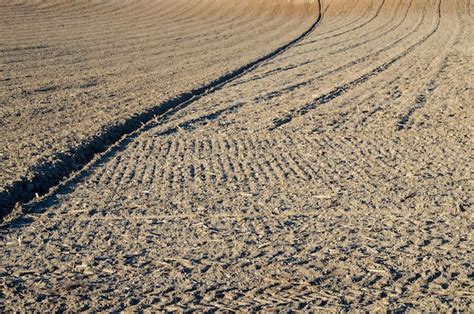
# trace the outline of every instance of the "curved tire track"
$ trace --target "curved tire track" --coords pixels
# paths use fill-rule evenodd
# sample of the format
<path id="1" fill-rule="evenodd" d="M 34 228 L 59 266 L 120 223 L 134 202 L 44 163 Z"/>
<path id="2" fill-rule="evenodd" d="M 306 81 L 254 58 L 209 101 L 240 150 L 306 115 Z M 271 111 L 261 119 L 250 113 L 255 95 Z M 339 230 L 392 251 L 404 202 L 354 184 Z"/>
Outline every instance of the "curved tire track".
<path id="1" fill-rule="evenodd" d="M 272 131 L 292 121 L 293 118 L 304 115 L 310 110 L 314 109 L 320 105 L 327 103 L 351 90 L 356 87 L 366 82 L 373 77 L 378 75 L 406 56 L 429 39 L 433 35 L 434 35 L 440 26 L 441 16 L 441 0 L 438 0 L 438 19 L 432 31 L 426 35 L 419 41 L 415 43 L 408 48 L 401 54 L 398 55 L 387 62 L 373 69 L 369 72 L 348 83 L 339 86 L 327 93 L 317 98 L 309 103 L 285 116 L 278 118 L 273 121 L 273 125 L 268 128 Z"/>

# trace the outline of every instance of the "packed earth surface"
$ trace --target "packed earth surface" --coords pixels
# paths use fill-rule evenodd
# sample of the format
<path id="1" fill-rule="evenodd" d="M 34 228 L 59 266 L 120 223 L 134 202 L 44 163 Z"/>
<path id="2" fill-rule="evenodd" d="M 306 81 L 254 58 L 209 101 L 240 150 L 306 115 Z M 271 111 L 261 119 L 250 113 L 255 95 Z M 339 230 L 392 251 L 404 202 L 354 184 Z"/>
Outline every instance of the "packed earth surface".
<path id="1" fill-rule="evenodd" d="M 469 0 L 274 0 L 215 0 L 105 1 L 25 0 L 0 3 L 0 217 L 0 311 L 139 311 L 149 309 L 175 311 L 374 311 L 474 311 L 474 275 L 472 190 L 473 174 L 472 109 L 473 3 Z"/>

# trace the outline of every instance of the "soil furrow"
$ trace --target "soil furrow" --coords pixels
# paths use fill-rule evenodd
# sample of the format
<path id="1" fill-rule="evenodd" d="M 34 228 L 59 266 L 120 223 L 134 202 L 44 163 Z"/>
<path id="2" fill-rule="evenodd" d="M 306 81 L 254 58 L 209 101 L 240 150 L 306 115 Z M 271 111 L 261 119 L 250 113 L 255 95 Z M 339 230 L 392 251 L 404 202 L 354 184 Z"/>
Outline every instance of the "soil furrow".
<path id="1" fill-rule="evenodd" d="M 409 54 L 425 42 L 438 30 L 441 17 L 441 0 L 438 3 L 438 12 L 439 12 L 437 21 L 433 30 L 425 36 L 419 41 L 409 47 L 401 54 L 363 75 L 355 80 L 340 86 L 328 93 L 319 97 L 310 103 L 307 104 L 299 109 L 295 110 L 290 114 L 280 118 L 275 119 L 273 123 L 274 125 L 269 128 L 270 130 L 274 130 L 285 124 L 289 123 L 295 117 L 305 115 L 310 110 L 314 109 L 323 104 L 327 103 L 344 94 L 348 91 L 366 82 L 373 77 L 375 77 L 389 68 L 394 64 Z"/>

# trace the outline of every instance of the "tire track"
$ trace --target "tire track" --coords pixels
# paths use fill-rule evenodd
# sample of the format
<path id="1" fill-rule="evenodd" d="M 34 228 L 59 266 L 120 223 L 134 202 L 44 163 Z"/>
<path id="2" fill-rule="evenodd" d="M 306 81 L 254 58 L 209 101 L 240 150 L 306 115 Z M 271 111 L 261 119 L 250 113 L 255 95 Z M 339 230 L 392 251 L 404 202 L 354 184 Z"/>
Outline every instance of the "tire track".
<path id="1" fill-rule="evenodd" d="M 402 41 L 408 38 L 412 35 L 418 32 L 420 27 L 422 26 L 427 16 L 423 15 L 413 29 L 402 37 L 389 44 L 389 45 L 375 52 L 374 55 L 367 55 L 355 61 L 353 61 L 340 67 L 335 70 L 330 71 L 314 78 L 304 81 L 308 83 L 321 79 L 334 72 L 342 70 L 361 62 L 367 60 L 375 55 L 378 55 L 392 48 Z M 228 109 L 222 109 L 210 114 L 203 116 L 200 118 L 191 119 L 186 122 L 183 122 L 178 126 L 185 129 L 190 128 L 194 128 L 198 127 L 198 122 L 205 120 L 209 121 L 217 119 L 222 114 L 234 112 L 237 109 L 241 108 L 246 104 L 242 103 L 237 106 L 229 106 Z M 280 96 L 282 92 L 273 92 L 265 97 L 260 96 L 252 100 L 257 102 L 261 100 L 268 99 Z M 168 132 L 174 133 L 176 130 L 176 128 L 172 128 L 167 131 L 162 132 L 162 135 L 164 135 Z M 291 90 L 299 86 L 293 85 L 289 88 L 285 88 L 284 91 Z M 406 19 L 408 13 L 408 9 L 403 16 L 402 22 Z M 241 83 L 229 85 L 233 87 Z M 213 119 L 209 119 L 208 116 L 213 116 Z M 409 8 L 411 8 L 412 2 L 410 2 Z M 201 125 L 208 124 L 206 123 L 202 123 Z M 426 9 L 426 6 L 423 8 Z"/>
<path id="2" fill-rule="evenodd" d="M 308 36 L 318 25 L 322 17 L 320 0 L 318 0 L 316 7 L 317 13 L 313 24 L 305 31 L 296 38 L 266 55 L 220 77 L 208 84 L 180 95 L 133 117 L 120 124 L 109 127 L 101 134 L 97 135 L 88 142 L 72 149 L 66 153 L 58 154 L 56 164 L 47 163 L 36 166 L 32 169 L 33 174 L 32 178 L 24 179 L 15 182 L 5 187 L 5 190 L 0 193 L 0 215 L 2 219 L 12 211 L 18 203 L 23 204 L 31 201 L 47 193 L 57 187 L 64 179 L 80 172 L 97 156 L 110 150 L 126 142 L 149 127 L 157 117 L 166 113 L 170 114 L 190 105 L 197 100 L 218 90 L 230 82 L 253 70 L 260 65 L 280 55 Z"/>
<path id="3" fill-rule="evenodd" d="M 381 4 L 379 5 L 375 14 L 366 21 L 354 27 L 344 31 L 331 35 L 324 37 L 320 39 L 306 42 L 299 45 L 298 46 L 298 47 L 307 45 L 312 44 L 321 40 L 329 39 L 340 36 L 361 28 L 368 24 L 374 19 L 377 17 L 380 12 L 380 11 L 385 3 L 386 0 L 382 0 Z M 369 5 L 363 15 L 364 17 L 365 13 L 369 13 L 372 11 L 372 7 L 370 6 Z M 342 26 L 343 27 L 340 28 L 349 26 L 354 23 L 359 21 L 358 19 L 354 20 L 354 21 Z M 329 32 L 333 32 L 337 30 L 339 29 L 334 29 Z M 312 50 L 308 51 L 311 52 Z"/>
<path id="4" fill-rule="evenodd" d="M 338 119 L 332 130 L 338 130 L 346 122 L 354 122 L 354 118 L 359 121 L 353 127 L 358 128 L 368 125 L 368 120 L 373 120 L 375 115 L 379 115 L 393 106 L 396 100 L 400 103 L 401 92 L 399 86 L 403 78 L 397 74 L 395 78 L 389 81 L 376 82 L 366 88 L 368 90 L 374 90 L 374 92 L 348 99 L 343 102 L 339 107 L 343 107 L 349 105 L 350 108 L 346 110 L 347 115 L 342 120 Z M 420 74 L 430 71 L 431 78 L 426 83 L 427 87 L 422 89 L 432 93 L 435 87 L 437 78 L 446 68 L 447 51 L 459 40 L 459 30 L 457 26 L 456 29 L 443 47 L 441 55 L 435 57 L 425 64 L 421 70 L 417 70 L 417 75 L 412 73 L 412 77 L 418 77 L 417 81 L 425 80 L 426 78 Z M 370 108 L 372 104 L 367 104 L 367 101 L 383 91 L 386 91 L 387 95 L 383 100 L 379 100 L 375 108 Z M 413 59 L 411 62 L 397 69 L 396 73 L 404 73 L 406 77 L 410 77 L 404 69 L 410 69 L 416 65 L 417 60 Z M 422 103 L 426 103 L 424 98 L 425 92 L 420 92 L 421 97 L 417 97 L 417 102 L 416 109 Z M 400 121 L 395 124 L 395 130 L 403 129 L 403 125 Z M 408 110 L 410 114 L 416 112 L 411 108 Z M 400 119 L 404 121 L 405 115 L 402 115 Z M 365 104 L 365 109 L 358 106 Z M 456 21 L 459 21 L 460 17 L 458 14 Z M 375 89 L 377 85 L 381 87 Z M 419 108 L 423 108 L 422 104 Z M 363 113 L 360 113 L 361 108 Z"/>
<path id="5" fill-rule="evenodd" d="M 335 54 L 359 47 L 365 44 L 376 40 L 384 37 L 388 34 L 394 31 L 404 23 L 409 12 L 411 7 L 412 7 L 413 1 L 410 1 L 410 3 L 406 10 L 405 14 L 404 14 L 402 19 L 400 22 L 388 29 L 386 29 L 386 26 L 390 24 L 391 21 L 387 22 L 386 25 L 385 25 L 377 29 L 377 32 L 379 29 L 381 30 L 385 29 L 385 31 L 372 38 L 367 39 L 361 42 L 339 49 L 334 52 Z M 394 20 L 397 15 L 395 12 L 394 16 Z"/>
<path id="6" fill-rule="evenodd" d="M 312 44 L 319 42 L 323 40 L 330 39 L 344 35 L 351 32 L 356 31 L 371 23 L 373 21 L 378 17 L 384 5 L 386 0 L 382 0 L 373 17 L 370 18 L 370 19 L 354 28 L 326 37 L 324 37 L 320 39 L 304 43 L 305 45 Z M 312 48 L 311 50 L 301 53 L 302 54 L 309 53 L 313 52 Z"/>
<path id="7" fill-rule="evenodd" d="M 395 47 L 399 43 L 408 38 L 412 35 L 416 33 L 423 23 L 425 18 L 424 14 L 418 23 L 413 30 L 386 46 L 372 53 L 351 61 L 345 64 L 333 69 L 331 69 L 325 73 L 305 80 L 301 82 L 291 84 L 281 89 L 267 93 L 266 95 L 255 98 L 254 101 L 259 101 L 263 99 L 269 99 L 283 95 L 287 92 L 302 88 L 310 85 L 319 80 L 325 78 L 330 75 L 350 68 L 377 56 Z"/>
<path id="8" fill-rule="evenodd" d="M 392 27 L 388 29 L 374 37 L 355 44 L 332 51 L 328 52 L 332 55 L 336 55 L 359 47 L 370 42 L 377 40 L 394 31 L 403 24 L 407 17 L 410 9 L 414 1 L 411 1 L 401 21 Z M 232 84 L 232 86 L 235 86 L 247 83 L 251 81 L 255 81 L 263 79 L 275 73 L 279 74 L 286 71 L 295 70 L 303 66 L 307 66 L 309 64 L 313 64 L 319 61 L 319 60 L 315 58 L 308 61 L 308 60 L 298 64 L 289 66 L 283 68 L 279 67 L 276 69 L 270 70 L 255 77 Z M 339 44 L 348 42 L 346 40 L 344 41 L 338 42 L 330 45 L 329 47 L 337 47 Z M 307 53 L 302 53 L 294 54 L 294 56 L 300 56 Z M 381 26 L 376 30 L 385 28 L 385 26 Z M 284 58 L 277 60 L 281 63 L 284 59 Z M 397 15 L 398 14 L 393 14 L 393 20 Z M 324 49 L 328 49 L 328 46 L 325 46 Z M 391 24 L 388 21 L 386 25 Z M 319 80 L 323 77 L 318 77 Z M 311 50 L 307 52 L 315 51 Z M 318 40 L 319 42 L 323 40 Z"/>
<path id="9" fill-rule="evenodd" d="M 419 110 L 426 106 L 427 102 L 436 89 L 438 80 L 447 67 L 448 53 L 448 49 L 453 46 L 455 42 L 459 40 L 460 35 L 462 32 L 457 26 L 453 34 L 444 46 L 442 52 L 438 60 L 434 59 L 432 63 L 438 62 L 437 63 L 430 76 L 432 77 L 427 84 L 419 93 L 415 98 L 414 105 L 409 108 L 405 114 L 401 115 L 399 119 L 396 123 L 395 128 L 397 131 L 401 131 L 406 130 L 411 128 L 409 124 L 411 117 Z M 455 21 L 459 21 L 459 17 Z M 440 19 L 441 17 L 441 10 L 440 12 Z"/>
<path id="10" fill-rule="evenodd" d="M 273 122 L 273 125 L 268 128 L 271 132 L 282 126 L 291 122 L 294 117 L 306 115 L 309 111 L 314 109 L 323 104 L 329 103 L 334 99 L 342 95 L 366 82 L 370 79 L 378 75 L 388 69 L 394 64 L 406 56 L 433 36 L 440 26 L 441 16 L 441 0 L 438 0 L 438 8 L 437 21 L 433 30 L 425 36 L 419 41 L 412 45 L 401 54 L 379 66 L 369 72 L 350 82 L 339 86 L 331 91 L 317 98 L 311 102 L 298 109 L 290 111 L 291 113 L 280 118 L 276 118 Z"/>
<path id="11" fill-rule="evenodd" d="M 360 94 L 345 100 L 337 107 L 342 108 L 348 106 L 348 109 L 345 110 L 343 119 L 340 115 L 333 122 L 329 122 L 324 126 L 329 126 L 332 131 L 340 129 L 348 122 L 356 129 L 366 126 L 375 118 L 374 116 L 380 114 L 393 106 L 394 102 L 398 100 L 403 96 L 399 86 L 403 77 L 399 74 L 406 74 L 406 69 L 410 69 L 417 64 L 417 59 L 412 59 L 408 64 L 404 64 L 404 67 L 400 67 L 391 74 L 396 77 L 388 81 L 384 80 L 383 78 L 377 82 L 373 82 L 371 86 L 366 87 L 367 90 L 373 90 L 373 92 L 365 94 Z M 378 104 L 373 108 L 369 100 L 375 98 L 383 91 L 385 91 L 387 95 L 382 100 L 378 99 Z M 423 68 L 422 72 L 427 71 L 437 59 L 434 59 Z M 313 129 L 312 132 L 318 132 L 318 129 Z"/>

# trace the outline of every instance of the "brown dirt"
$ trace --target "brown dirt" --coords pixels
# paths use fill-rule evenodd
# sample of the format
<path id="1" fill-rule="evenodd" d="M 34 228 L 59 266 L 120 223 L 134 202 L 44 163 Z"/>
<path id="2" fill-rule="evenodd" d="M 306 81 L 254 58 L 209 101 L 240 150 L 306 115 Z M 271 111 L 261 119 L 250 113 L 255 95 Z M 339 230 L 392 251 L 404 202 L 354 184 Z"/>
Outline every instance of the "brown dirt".
<path id="1" fill-rule="evenodd" d="M 472 166 L 472 62 L 471 1 L 415 0 L 322 0 L 322 19 L 316 30 L 291 49 L 188 106 L 162 116 L 109 149 L 49 197 L 25 207 L 30 213 L 4 227 L 1 234 L 0 299 L 3 309 L 108 311 L 156 309 L 174 310 L 269 311 L 345 311 L 361 309 L 371 311 L 473 311 Z"/>
<path id="2" fill-rule="evenodd" d="M 194 93 L 198 89 L 289 42 L 311 26 L 317 13 L 315 5 L 283 1 L 240 1 L 203 0 L 199 1 L 165 1 L 109 2 L 89 1 L 78 3 L 67 1 L 46 2 L 34 1 L 5 4 L 1 12 L 0 62 L 2 66 L 2 92 L 0 96 L 0 167 L 0 209 L 13 206 L 15 200 L 26 201 L 37 193 L 43 194 L 63 177 L 84 165 L 93 155 L 149 120 L 164 107 Z M 9 210 L 0 210 L 0 216 L 8 214 Z"/>

